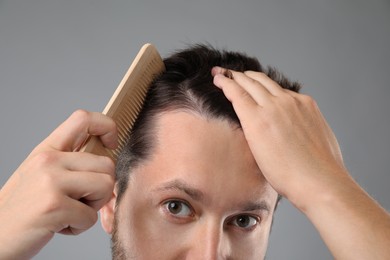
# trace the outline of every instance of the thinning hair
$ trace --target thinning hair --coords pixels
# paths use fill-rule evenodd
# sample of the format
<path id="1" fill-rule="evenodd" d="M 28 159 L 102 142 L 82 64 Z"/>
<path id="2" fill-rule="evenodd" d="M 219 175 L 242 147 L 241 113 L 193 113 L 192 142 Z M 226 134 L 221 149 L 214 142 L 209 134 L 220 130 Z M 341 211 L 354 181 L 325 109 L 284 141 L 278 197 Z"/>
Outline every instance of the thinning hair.
<path id="1" fill-rule="evenodd" d="M 127 143 L 118 157 L 116 175 L 118 187 L 117 194 L 117 206 L 126 189 L 131 171 L 150 157 L 155 143 L 155 127 L 156 117 L 165 112 L 176 110 L 190 111 L 206 118 L 226 120 L 236 126 L 241 127 L 239 119 L 236 114 L 231 103 L 219 88 L 215 87 L 211 73 L 211 69 L 215 66 L 219 66 L 241 72 L 248 70 L 262 72 L 278 83 L 281 87 L 298 92 L 301 84 L 289 80 L 282 74 L 272 67 L 263 67 L 256 58 L 250 57 L 243 53 L 224 50 L 218 50 L 207 44 L 196 44 L 175 53 L 164 60 L 166 71 L 153 82 L 148 92 L 142 109 L 135 123 Z"/>

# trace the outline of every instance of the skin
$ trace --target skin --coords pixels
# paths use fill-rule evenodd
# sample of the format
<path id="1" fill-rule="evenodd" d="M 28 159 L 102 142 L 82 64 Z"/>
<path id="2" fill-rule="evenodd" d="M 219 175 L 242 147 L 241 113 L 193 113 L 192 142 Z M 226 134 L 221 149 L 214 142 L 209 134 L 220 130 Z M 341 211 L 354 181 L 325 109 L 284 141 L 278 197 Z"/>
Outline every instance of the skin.
<path id="1" fill-rule="evenodd" d="M 264 74 L 250 71 L 243 73 L 231 71 L 232 78 L 227 78 L 225 69 L 216 67 L 212 71 L 215 86 L 220 88 L 232 103 L 242 125 L 242 132 L 227 127 L 223 135 L 214 135 L 215 142 L 225 135 L 236 135 L 237 143 L 232 143 L 244 149 L 233 158 L 225 157 L 225 163 L 238 158 L 249 161 L 253 157 L 250 169 L 255 169 L 254 161 L 268 183 L 274 190 L 288 199 L 307 216 L 317 229 L 326 244 L 336 259 L 390 259 L 390 215 L 362 190 L 350 176 L 343 163 L 339 147 L 335 138 L 313 99 L 281 88 Z M 96 212 L 105 204 L 102 210 L 104 228 L 109 233 L 113 231 L 115 218 L 113 192 L 113 163 L 105 157 L 72 152 L 81 145 L 88 134 L 99 136 L 105 146 L 112 148 L 116 146 L 116 128 L 112 120 L 99 114 L 79 111 L 68 119 L 31 153 L 0 190 L 0 259 L 29 259 L 39 251 L 56 233 L 77 234 L 89 228 L 97 220 Z M 229 190 L 216 181 L 218 174 L 194 178 L 195 174 L 184 180 L 197 189 L 201 189 L 207 199 L 202 203 L 192 201 L 189 195 L 185 199 L 192 203 L 197 217 L 184 224 L 161 208 L 160 193 L 150 192 L 156 199 L 133 209 L 124 202 L 135 199 L 127 193 L 117 213 L 118 225 L 123 225 L 125 231 L 119 230 L 118 235 L 126 250 L 130 250 L 132 254 L 140 255 L 139 248 L 125 247 L 134 244 L 141 245 L 141 241 L 130 241 L 131 237 L 143 236 L 128 228 L 146 221 L 163 225 L 146 228 L 145 232 L 154 235 L 146 238 L 151 243 L 156 243 L 151 238 L 162 235 L 164 239 L 160 243 L 173 240 L 177 237 L 153 233 L 158 229 L 181 231 L 174 233 L 184 237 L 180 244 L 183 253 L 177 257 L 195 254 L 205 254 L 208 259 L 239 256 L 236 247 L 252 246 L 250 242 L 243 245 L 234 238 L 236 233 L 234 226 L 222 221 L 242 211 L 235 205 L 242 199 L 267 198 L 266 193 L 270 192 L 258 170 L 256 174 L 248 169 L 242 176 L 252 181 L 238 185 L 226 195 L 231 203 L 221 200 L 215 201 L 216 193 Z M 146 174 L 135 172 L 130 184 L 143 181 L 154 182 L 154 178 L 147 178 L 146 166 L 138 169 Z M 261 257 L 267 231 L 260 229 L 251 232 L 261 238 L 266 233 L 253 253 Z M 149 211 L 144 218 L 136 220 L 135 211 L 141 212 L 145 206 Z M 187 196 L 176 189 L 167 189 L 180 194 L 167 194 L 167 198 Z M 130 186 L 127 192 L 147 190 L 145 186 Z M 222 131 L 222 124 L 209 121 L 210 131 L 215 127 Z M 196 244 L 190 238 L 199 241 L 201 236 L 212 242 Z M 243 184 L 247 189 L 237 196 L 236 190 Z M 169 178 L 171 173 L 164 171 L 161 178 Z M 247 195 L 247 190 L 259 190 L 256 194 Z M 158 247 L 148 247 L 146 251 L 162 250 Z M 200 162 L 195 169 L 209 166 Z M 125 222 L 121 215 L 132 217 Z M 227 182 L 232 189 L 229 178 L 223 178 Z M 242 135 L 248 146 L 243 146 Z M 191 174 L 183 171 L 176 174 Z M 227 169 L 229 176 L 234 173 Z M 195 158 L 187 158 L 188 163 Z"/>
<path id="2" fill-rule="evenodd" d="M 242 125 L 245 136 L 254 157 L 264 176 L 274 189 L 288 199 L 307 216 L 317 229 L 331 252 L 336 259 L 388 259 L 390 255 L 390 215 L 381 207 L 352 179 L 344 165 L 338 143 L 333 133 L 321 113 L 316 103 L 311 97 L 293 92 L 282 88 L 263 73 L 248 71 L 244 73 L 231 71 L 232 78 L 226 78 L 226 69 L 215 67 L 212 71 L 215 85 L 222 89 L 227 98 L 231 101 Z"/>
<path id="3" fill-rule="evenodd" d="M 125 258 L 144 259 L 263 259 L 266 251 L 274 207 L 277 199 L 277 193 L 267 182 L 262 175 L 251 153 L 242 131 L 228 122 L 214 119 L 209 120 L 187 112 L 169 112 L 161 115 L 157 122 L 157 145 L 154 149 L 152 158 L 131 174 L 129 186 L 117 208 L 116 216 L 117 224 L 116 240 L 122 243 L 121 253 Z M 102 225 L 108 233 L 112 233 L 115 208 L 115 202 L 102 209 Z M 182 209 L 175 211 L 169 208 L 169 201 L 181 203 Z M 240 227 L 238 221 L 242 218 L 246 219 Z"/>
<path id="4" fill-rule="evenodd" d="M 78 234 L 90 228 L 97 220 L 97 212 L 110 198 L 114 184 L 114 164 L 109 158 L 85 153 L 78 153 L 72 152 L 82 144 L 89 134 L 99 136 L 105 146 L 112 148 L 117 147 L 117 132 L 115 124 L 112 120 L 98 113 L 92 113 L 80 110 L 74 113 L 46 139 L 38 145 L 14 173 L 0 191 L 0 219 L 2 220 L 0 236 L 0 259 L 31 259 L 56 233 L 67 234 Z"/>

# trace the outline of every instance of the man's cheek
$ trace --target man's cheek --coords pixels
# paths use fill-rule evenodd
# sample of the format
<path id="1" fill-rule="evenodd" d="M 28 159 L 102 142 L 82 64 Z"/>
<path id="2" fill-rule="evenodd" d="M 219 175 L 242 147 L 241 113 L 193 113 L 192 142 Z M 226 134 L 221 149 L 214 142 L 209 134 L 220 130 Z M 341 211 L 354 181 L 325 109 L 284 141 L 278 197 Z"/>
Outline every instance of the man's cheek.
<path id="1" fill-rule="evenodd" d="M 134 206 L 128 213 L 121 216 L 120 222 L 118 227 L 122 243 L 125 247 L 133 252 L 137 251 L 136 255 L 141 255 L 150 257 L 162 255 L 166 256 L 170 255 L 175 256 L 180 250 L 180 248 L 184 248 L 186 241 L 190 240 L 191 229 L 189 224 L 180 224 L 170 222 L 168 216 L 158 207 L 149 205 L 145 207 L 140 205 L 138 206 Z"/>

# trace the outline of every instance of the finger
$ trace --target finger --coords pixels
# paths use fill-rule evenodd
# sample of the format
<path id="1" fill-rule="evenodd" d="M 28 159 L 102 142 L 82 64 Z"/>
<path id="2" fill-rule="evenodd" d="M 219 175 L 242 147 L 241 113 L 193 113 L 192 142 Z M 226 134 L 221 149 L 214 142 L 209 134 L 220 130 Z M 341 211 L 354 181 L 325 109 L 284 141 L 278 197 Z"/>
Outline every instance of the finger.
<path id="1" fill-rule="evenodd" d="M 233 79 L 233 77 L 230 70 L 228 69 L 217 66 L 216 66 L 212 68 L 211 73 L 213 77 L 217 75 L 217 74 L 221 74 L 231 79 Z"/>
<path id="2" fill-rule="evenodd" d="M 242 128 L 245 130 L 250 128 L 250 122 L 254 120 L 251 119 L 258 117 L 259 109 L 262 109 L 262 107 L 258 105 L 255 101 L 246 90 L 245 90 L 233 80 L 227 78 L 221 74 L 219 74 L 214 77 L 214 83 L 217 87 L 221 88 L 223 92 L 227 99 L 231 102 L 235 112 L 239 119 Z"/>
<path id="3" fill-rule="evenodd" d="M 50 148 L 62 151 L 73 151 L 80 147 L 88 137 L 90 135 L 99 136 L 105 147 L 112 149 L 116 148 L 118 144 L 117 136 L 118 134 L 115 122 L 110 118 L 100 113 L 92 112 L 88 112 L 83 110 L 79 110 L 75 112 L 50 135 L 39 147 L 41 149 L 46 149 Z"/>
<path id="4" fill-rule="evenodd" d="M 114 177 L 107 174 L 103 174 L 88 172 L 67 172 L 60 184 L 60 189 L 68 196 L 76 200 L 79 200 L 98 211 L 102 206 L 108 202 L 111 197 L 114 187 L 115 181 Z"/>
<path id="5" fill-rule="evenodd" d="M 246 107 L 251 108 L 257 107 L 257 103 L 245 89 L 241 86 L 234 80 L 228 78 L 222 74 L 218 74 L 214 76 L 214 78 L 213 83 L 222 90 L 228 100 L 233 103 L 233 106 L 242 106 Z"/>
<path id="6" fill-rule="evenodd" d="M 81 233 L 87 230 L 95 224 L 98 218 L 97 211 L 82 202 L 69 198 L 63 201 L 63 206 L 61 210 L 55 212 L 51 215 L 50 223 L 57 223 L 57 226 L 54 226 L 52 231 L 58 233 L 70 235 L 76 235 Z"/>
<path id="7" fill-rule="evenodd" d="M 115 169 L 115 165 L 113 161 L 109 157 L 94 155 L 95 154 L 76 152 L 78 153 L 72 152 L 61 153 L 61 156 L 57 157 L 61 160 L 61 165 L 66 169 L 70 171 L 86 171 L 90 172 L 110 174 L 110 175 L 114 176 Z"/>
<path id="8" fill-rule="evenodd" d="M 260 82 L 272 95 L 277 96 L 281 95 L 285 93 L 283 89 L 280 85 L 270 78 L 265 74 L 260 72 L 252 71 L 245 71 L 244 74 L 250 78 L 257 81 L 258 82 Z"/>
<path id="9" fill-rule="evenodd" d="M 231 80 L 236 81 L 244 90 L 248 92 L 255 101 L 261 106 L 267 105 L 272 99 L 273 95 L 261 83 L 254 79 L 244 74 L 244 73 L 231 70 L 224 69 L 224 68 L 217 67 L 212 70 L 212 74 L 219 75 L 226 75 L 230 76 Z"/>

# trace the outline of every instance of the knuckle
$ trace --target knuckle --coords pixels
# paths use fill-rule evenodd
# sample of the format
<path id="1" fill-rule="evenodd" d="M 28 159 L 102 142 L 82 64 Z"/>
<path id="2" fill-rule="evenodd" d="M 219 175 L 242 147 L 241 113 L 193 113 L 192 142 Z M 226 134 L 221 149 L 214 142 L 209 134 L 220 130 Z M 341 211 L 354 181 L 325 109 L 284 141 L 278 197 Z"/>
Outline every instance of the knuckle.
<path id="1" fill-rule="evenodd" d="M 307 95 L 304 95 L 304 93 L 301 97 L 303 103 L 308 106 L 313 107 L 317 107 L 317 103 L 311 96 Z"/>
<path id="2" fill-rule="evenodd" d="M 46 198 L 42 204 L 43 206 L 44 204 L 45 212 L 49 214 L 53 212 L 58 212 L 62 210 L 64 206 L 64 204 L 62 200 L 58 194 L 54 193 L 52 194 L 49 195 L 51 196 L 46 196 Z"/>
<path id="3" fill-rule="evenodd" d="M 113 189 L 115 184 L 115 180 L 113 176 L 108 176 L 105 178 L 104 185 L 105 191 L 107 192 L 107 196 L 109 196 L 111 193 Z"/>
<path id="4" fill-rule="evenodd" d="M 108 127 L 110 136 L 110 138 L 115 138 L 118 134 L 118 128 L 116 122 L 111 118 L 107 116 Z"/>
<path id="5" fill-rule="evenodd" d="M 50 194 L 55 193 L 54 191 L 57 187 L 61 178 L 61 174 L 63 170 L 60 162 L 60 153 L 53 151 L 45 151 L 36 155 L 33 162 L 30 165 L 33 171 L 36 178 L 35 182 L 43 189 L 41 190 L 47 190 Z"/>
<path id="6" fill-rule="evenodd" d="M 282 100 L 283 104 L 284 104 L 291 107 L 292 106 L 296 106 L 297 104 L 297 99 L 294 97 L 288 94 L 285 95 L 284 94 Z"/>
<path id="7" fill-rule="evenodd" d="M 90 113 L 87 111 L 82 109 L 78 109 L 71 115 L 71 119 L 77 121 L 75 122 L 83 123 L 88 121 L 90 117 Z"/>
<path id="8" fill-rule="evenodd" d="M 98 215 L 96 211 L 92 210 L 90 210 L 89 214 L 86 215 L 87 220 L 88 224 L 88 228 L 92 226 L 96 223 L 98 219 Z"/>
<path id="9" fill-rule="evenodd" d="M 34 161 L 34 165 L 35 163 L 36 167 L 41 168 L 47 167 L 53 164 L 58 161 L 58 156 L 56 152 L 54 151 L 44 151 L 35 155 Z"/>
<path id="10" fill-rule="evenodd" d="M 109 159 L 111 158 L 105 156 L 101 156 L 101 159 L 99 160 L 102 160 L 104 166 L 106 171 L 108 172 L 106 173 L 113 174 L 115 171 L 115 164 L 112 159 Z"/>
<path id="11" fill-rule="evenodd" d="M 113 130 L 116 135 L 118 132 L 118 128 L 117 124 L 113 119 L 109 117 L 111 124 Z"/>

